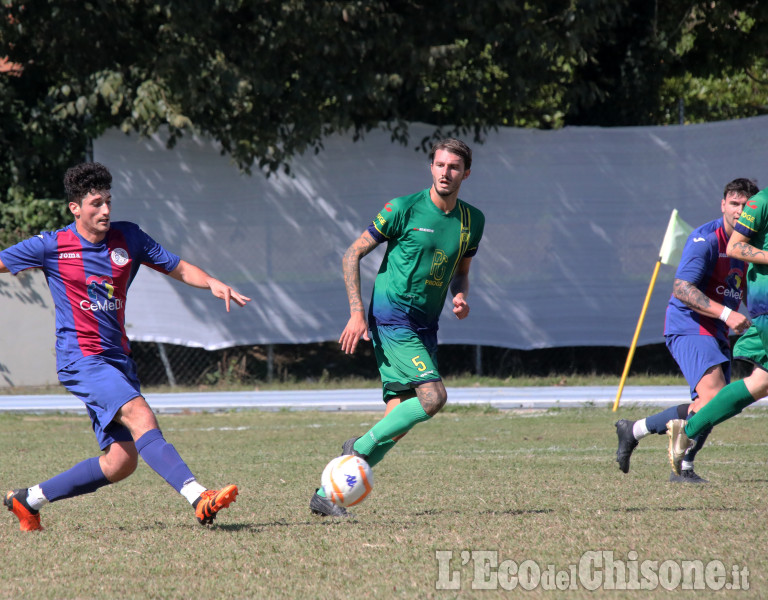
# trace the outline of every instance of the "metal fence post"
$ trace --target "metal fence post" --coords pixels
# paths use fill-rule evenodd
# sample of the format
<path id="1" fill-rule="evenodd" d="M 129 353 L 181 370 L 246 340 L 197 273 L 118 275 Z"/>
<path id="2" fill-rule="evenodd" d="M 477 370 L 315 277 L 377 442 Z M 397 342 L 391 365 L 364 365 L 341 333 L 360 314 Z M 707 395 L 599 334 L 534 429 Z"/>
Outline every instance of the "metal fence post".
<path id="1" fill-rule="evenodd" d="M 270 383 L 273 381 L 274 371 L 274 344 L 269 344 L 267 348 L 267 382 Z"/>
<path id="2" fill-rule="evenodd" d="M 161 361 L 164 367 L 168 381 L 169 385 L 172 387 L 176 387 L 176 382 L 166 351 L 164 343 L 157 343 L 157 346 Z"/>

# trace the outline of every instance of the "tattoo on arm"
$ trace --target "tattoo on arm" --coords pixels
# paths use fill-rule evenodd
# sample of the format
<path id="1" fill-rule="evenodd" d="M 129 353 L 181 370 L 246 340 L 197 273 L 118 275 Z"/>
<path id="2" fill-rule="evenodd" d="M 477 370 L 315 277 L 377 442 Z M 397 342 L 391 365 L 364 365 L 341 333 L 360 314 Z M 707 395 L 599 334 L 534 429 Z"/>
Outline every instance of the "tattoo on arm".
<path id="1" fill-rule="evenodd" d="M 736 242 L 733 246 L 733 250 L 735 250 L 741 258 L 750 262 L 758 262 L 754 259 L 759 258 L 765 260 L 766 256 L 765 252 L 751 245 L 744 242 Z"/>
<path id="2" fill-rule="evenodd" d="M 364 234 L 350 246 L 345 253 L 342 260 L 343 274 L 345 286 L 347 293 L 351 312 L 364 312 L 364 306 L 361 293 L 360 260 L 374 249 L 379 244 L 368 235 Z"/>
<path id="3" fill-rule="evenodd" d="M 691 309 L 699 311 L 705 311 L 709 309 L 711 305 L 711 300 L 696 287 L 689 282 L 679 279 L 675 279 L 673 286 L 673 295 L 679 300 L 685 304 Z"/>

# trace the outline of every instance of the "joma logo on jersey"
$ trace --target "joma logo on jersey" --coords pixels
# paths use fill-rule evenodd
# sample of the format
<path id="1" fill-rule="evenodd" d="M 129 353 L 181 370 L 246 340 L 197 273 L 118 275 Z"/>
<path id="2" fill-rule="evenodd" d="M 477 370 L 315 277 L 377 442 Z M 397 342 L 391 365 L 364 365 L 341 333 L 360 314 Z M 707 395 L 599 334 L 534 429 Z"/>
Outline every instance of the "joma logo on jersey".
<path id="1" fill-rule="evenodd" d="M 88 296 L 90 300 L 82 300 L 79 305 L 82 310 L 96 311 L 101 310 L 112 311 L 122 309 L 124 304 L 122 299 L 113 299 L 114 293 L 114 289 L 113 280 L 108 276 L 89 276 L 86 281 Z M 103 298 L 99 291 L 102 287 L 107 293 L 107 299 Z"/>
<path id="2" fill-rule="evenodd" d="M 59 254 L 59 260 L 66 259 L 77 259 L 81 258 L 81 254 L 78 252 L 63 252 Z"/>

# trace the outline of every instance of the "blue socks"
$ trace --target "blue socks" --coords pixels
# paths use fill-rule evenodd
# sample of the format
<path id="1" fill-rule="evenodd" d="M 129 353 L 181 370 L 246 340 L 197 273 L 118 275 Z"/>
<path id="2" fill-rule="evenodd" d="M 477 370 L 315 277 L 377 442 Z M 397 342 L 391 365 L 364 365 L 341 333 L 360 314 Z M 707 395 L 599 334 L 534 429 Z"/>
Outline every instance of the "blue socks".
<path id="1" fill-rule="evenodd" d="M 137 450 L 144 461 L 176 490 L 180 491 L 185 484 L 196 479 L 172 445 L 165 441 L 159 428 L 147 432 L 135 442 Z M 101 469 L 98 457 L 92 457 L 81 462 L 69 469 L 40 484 L 40 489 L 48 501 L 52 502 L 94 492 L 101 487 L 111 483 L 104 475 Z"/>
<path id="2" fill-rule="evenodd" d="M 104 475 L 99 464 L 99 457 L 93 457 L 80 462 L 73 467 L 40 484 L 41 489 L 46 499 L 51 502 L 93 492 L 102 487 L 111 483 Z"/>
<path id="3" fill-rule="evenodd" d="M 685 419 L 687 415 L 688 403 L 676 406 L 670 407 L 661 412 L 654 415 L 650 416 L 645 419 L 646 426 L 649 432 L 658 434 L 665 435 L 667 431 L 667 422 L 676 419 Z"/>
<path id="4" fill-rule="evenodd" d="M 135 442 L 136 447 L 142 459 L 170 485 L 178 492 L 187 483 L 196 479 L 174 447 L 166 441 L 159 429 L 153 429 L 148 431 Z"/>

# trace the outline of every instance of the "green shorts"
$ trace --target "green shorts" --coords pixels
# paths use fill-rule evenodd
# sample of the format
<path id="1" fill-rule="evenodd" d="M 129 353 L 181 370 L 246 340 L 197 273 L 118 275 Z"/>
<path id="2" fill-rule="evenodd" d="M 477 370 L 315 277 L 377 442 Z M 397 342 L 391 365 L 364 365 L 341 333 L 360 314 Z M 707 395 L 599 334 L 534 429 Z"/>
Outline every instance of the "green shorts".
<path id="1" fill-rule="evenodd" d="M 442 380 L 437 368 L 437 336 L 436 331 L 417 332 L 410 328 L 398 325 L 382 325 L 372 324 L 371 335 L 378 368 L 382 379 L 383 399 L 386 403 L 394 397 L 409 398 L 416 395 L 415 388 L 422 383 Z"/>
<path id="2" fill-rule="evenodd" d="M 762 368 L 768 371 L 768 354 L 766 349 L 768 348 L 768 315 L 761 315 L 756 317 L 752 318 L 752 324 L 748 329 L 736 342 L 733 349 L 733 355 L 734 359 L 744 360 Z"/>

